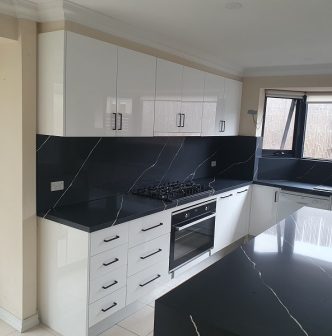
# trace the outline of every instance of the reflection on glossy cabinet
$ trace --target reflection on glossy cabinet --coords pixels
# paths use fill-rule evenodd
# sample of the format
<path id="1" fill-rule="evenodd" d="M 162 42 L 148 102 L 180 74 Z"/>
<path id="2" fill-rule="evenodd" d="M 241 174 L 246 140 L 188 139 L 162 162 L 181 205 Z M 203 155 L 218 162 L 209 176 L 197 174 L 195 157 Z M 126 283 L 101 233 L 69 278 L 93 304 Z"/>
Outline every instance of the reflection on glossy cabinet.
<path id="1" fill-rule="evenodd" d="M 117 47 L 108 43 L 70 32 L 58 31 L 39 34 L 39 83 L 38 106 L 38 133 L 61 136 L 99 136 L 114 135 L 114 118 L 116 110 L 116 86 L 117 64 Z"/>
<path id="2" fill-rule="evenodd" d="M 156 58 L 152 56 L 140 53 L 124 48 L 118 48 L 118 68 L 117 91 L 117 96 L 118 136 L 153 136 L 154 112 L 155 90 L 155 80 Z"/>
<path id="3" fill-rule="evenodd" d="M 230 79 L 225 79 L 225 118 L 226 122 L 224 126 L 224 135 L 231 136 L 238 135 L 240 118 L 241 103 L 242 93 L 242 83 L 238 81 Z"/>
<path id="4" fill-rule="evenodd" d="M 202 126 L 202 136 L 217 136 L 222 135 L 225 130 L 224 127 L 226 120 L 224 101 L 225 89 L 225 80 L 223 77 L 208 73 L 206 73 L 205 76 L 204 101 L 203 107 Z"/>
<path id="5" fill-rule="evenodd" d="M 155 119 L 154 134 L 159 135 L 165 135 L 169 134 L 176 135 L 191 134 L 200 135 L 201 131 L 201 125 L 203 104 L 204 84 L 204 73 L 198 70 L 186 67 L 168 61 L 157 59 L 156 90 Z"/>

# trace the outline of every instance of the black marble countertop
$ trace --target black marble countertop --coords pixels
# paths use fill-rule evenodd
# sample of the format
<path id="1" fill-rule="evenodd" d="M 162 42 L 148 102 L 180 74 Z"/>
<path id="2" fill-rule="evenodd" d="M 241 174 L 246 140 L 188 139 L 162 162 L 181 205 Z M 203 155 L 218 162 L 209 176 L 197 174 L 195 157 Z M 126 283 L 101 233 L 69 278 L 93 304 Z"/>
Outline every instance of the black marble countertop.
<path id="1" fill-rule="evenodd" d="M 332 211 L 303 208 L 286 219 L 235 250 L 222 259 L 157 300 L 155 307 L 155 336 L 223 336 L 312 336 L 332 336 Z"/>
<path id="2" fill-rule="evenodd" d="M 243 180 L 221 179 L 209 178 L 211 179 L 200 179 L 195 182 L 204 184 L 210 187 L 209 191 L 195 195 L 172 202 L 165 202 L 140 196 L 136 196 L 131 194 L 126 194 L 70 205 L 63 206 L 52 209 L 44 214 L 39 214 L 39 216 L 62 224 L 88 232 L 93 232 L 134 219 L 148 215 L 198 200 L 217 194 L 248 185 L 253 181 Z"/>
<path id="3" fill-rule="evenodd" d="M 326 196 L 328 197 L 332 195 L 332 187 L 320 185 L 294 181 L 286 180 L 257 180 L 253 183 L 257 184 L 276 187 L 279 187 L 285 190 L 294 191 L 296 192 L 307 193 L 320 196 Z M 326 187 L 326 190 L 322 190 L 325 189 Z"/>

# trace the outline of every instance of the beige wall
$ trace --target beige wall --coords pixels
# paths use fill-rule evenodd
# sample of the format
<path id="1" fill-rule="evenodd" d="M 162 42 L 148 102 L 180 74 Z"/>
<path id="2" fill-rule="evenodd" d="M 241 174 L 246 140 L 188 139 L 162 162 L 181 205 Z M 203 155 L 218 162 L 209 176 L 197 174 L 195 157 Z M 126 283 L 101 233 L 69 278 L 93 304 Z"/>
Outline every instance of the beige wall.
<path id="1" fill-rule="evenodd" d="M 241 113 L 240 130 L 240 135 L 247 135 L 260 136 L 263 117 L 264 99 L 265 94 L 264 89 L 278 88 L 279 89 L 293 89 L 306 91 L 312 89 L 327 90 L 331 90 L 332 86 L 332 75 L 309 75 L 307 76 L 287 76 L 245 77 L 243 80 L 243 88 Z M 258 115 L 254 119 L 258 121 L 256 125 L 251 115 L 248 115 L 248 110 L 258 110 Z"/>
<path id="2" fill-rule="evenodd" d="M 0 37 L 4 38 L 17 40 L 18 36 L 18 29 L 17 22 L 16 18 L 11 17 L 0 13 Z"/>
<path id="3" fill-rule="evenodd" d="M 0 152 L 1 159 L 0 173 L 0 308 L 4 309 L 22 320 L 33 315 L 37 312 L 36 299 L 36 245 L 35 166 L 36 73 L 36 24 L 25 20 L 17 20 L 18 41 L 12 41 L 1 39 L 0 44 Z"/>

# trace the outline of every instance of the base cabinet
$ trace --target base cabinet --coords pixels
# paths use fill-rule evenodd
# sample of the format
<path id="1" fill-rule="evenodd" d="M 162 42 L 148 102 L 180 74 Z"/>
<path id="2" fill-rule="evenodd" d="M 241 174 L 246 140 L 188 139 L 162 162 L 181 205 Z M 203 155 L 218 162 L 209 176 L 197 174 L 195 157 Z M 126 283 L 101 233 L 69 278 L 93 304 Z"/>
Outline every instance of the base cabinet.
<path id="1" fill-rule="evenodd" d="M 228 246 L 237 240 L 247 235 L 249 230 L 249 223 L 251 199 L 251 186 L 247 186 L 247 187 L 236 189 L 229 192 L 218 195 L 217 204 L 214 247 L 211 253 L 214 253 Z"/>
<path id="2" fill-rule="evenodd" d="M 40 218 L 38 224 L 39 272 L 38 276 L 39 304 L 41 321 L 52 329 L 64 336 L 89 336 L 89 329 L 110 317 L 115 313 L 150 293 L 159 286 L 170 280 L 169 269 L 169 256 L 171 221 L 171 213 L 167 210 L 92 233 L 85 232 L 45 219 Z"/>
<path id="3" fill-rule="evenodd" d="M 277 223 L 278 199 L 280 188 L 270 187 L 269 186 L 253 185 L 252 192 L 252 204 L 251 208 L 250 221 L 249 234 L 255 236 L 259 234 L 268 229 Z"/>

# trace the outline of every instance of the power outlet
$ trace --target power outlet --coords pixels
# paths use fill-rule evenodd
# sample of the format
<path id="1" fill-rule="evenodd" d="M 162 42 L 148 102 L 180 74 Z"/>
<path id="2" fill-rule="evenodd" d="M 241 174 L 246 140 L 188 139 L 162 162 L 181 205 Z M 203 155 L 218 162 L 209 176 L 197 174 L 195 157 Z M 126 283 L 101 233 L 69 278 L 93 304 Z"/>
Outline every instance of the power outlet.
<path id="1" fill-rule="evenodd" d="M 211 167 L 216 167 L 217 163 L 214 159 L 212 162 L 211 160 Z"/>
<path id="2" fill-rule="evenodd" d="M 50 186 L 51 192 L 64 190 L 64 181 L 53 181 L 55 182 L 51 182 Z"/>

